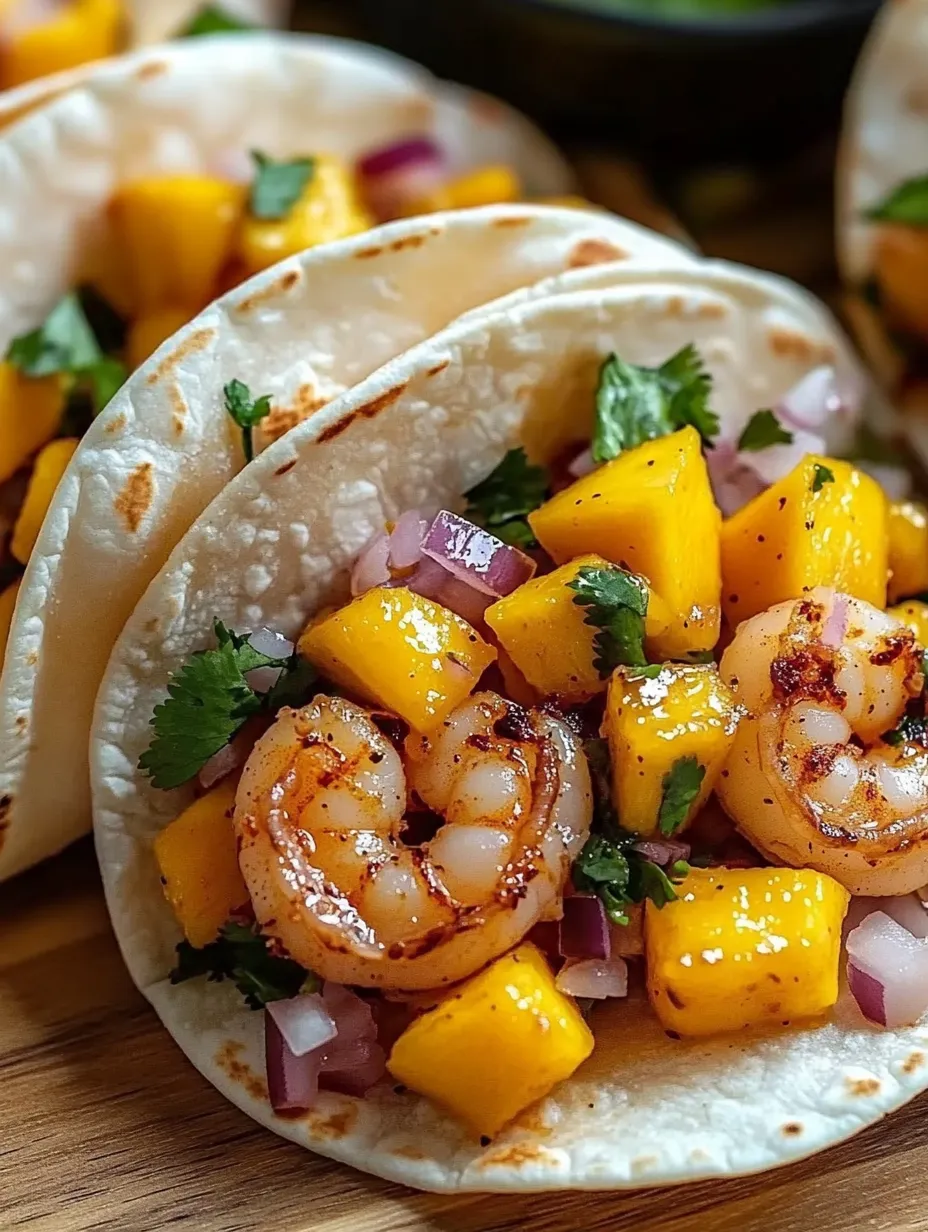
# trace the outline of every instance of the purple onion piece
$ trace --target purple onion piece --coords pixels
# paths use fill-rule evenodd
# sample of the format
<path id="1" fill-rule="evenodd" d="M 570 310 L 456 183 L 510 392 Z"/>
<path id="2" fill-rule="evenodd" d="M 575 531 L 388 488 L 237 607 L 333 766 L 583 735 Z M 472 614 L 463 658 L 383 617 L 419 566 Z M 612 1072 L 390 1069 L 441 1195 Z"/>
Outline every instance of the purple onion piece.
<path id="1" fill-rule="evenodd" d="M 432 138 L 426 135 L 418 135 L 409 137 L 374 150 L 361 157 L 356 164 L 358 172 L 366 179 L 374 179 L 417 164 L 435 165 L 440 166 L 445 162 L 442 150 Z"/>
<path id="2" fill-rule="evenodd" d="M 566 897 L 563 902 L 564 915 L 559 923 L 558 949 L 563 958 L 593 958 L 608 960 L 611 955 L 611 942 L 609 924 L 603 904 L 597 896 L 584 894 Z"/>
<path id="3" fill-rule="evenodd" d="M 295 1113 L 307 1111 L 315 1103 L 318 1092 L 318 1079 L 323 1057 L 321 1049 L 300 1058 L 292 1052 L 272 1016 L 266 1011 L 264 1016 L 265 1024 L 265 1059 L 269 1098 L 274 1111 L 278 1113 Z"/>
<path id="4" fill-rule="evenodd" d="M 853 996 L 865 1018 L 882 1026 L 886 1026 L 886 1016 L 884 1002 L 884 988 L 881 982 L 854 965 L 853 961 L 849 961 L 847 967 L 848 985 Z"/>
<path id="5" fill-rule="evenodd" d="M 508 595 L 533 576 L 536 570 L 536 563 L 520 550 L 504 543 L 487 531 L 464 518 L 447 510 L 440 510 L 429 527 L 422 542 L 422 553 L 438 563 L 456 578 L 474 589 L 495 599 Z"/>

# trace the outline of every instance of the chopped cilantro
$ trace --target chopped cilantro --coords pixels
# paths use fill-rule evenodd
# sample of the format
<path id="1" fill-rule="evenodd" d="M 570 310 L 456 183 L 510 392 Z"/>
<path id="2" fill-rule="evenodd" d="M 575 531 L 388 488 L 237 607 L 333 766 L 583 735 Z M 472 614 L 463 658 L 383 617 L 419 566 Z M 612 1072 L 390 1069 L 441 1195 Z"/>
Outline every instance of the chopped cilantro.
<path id="1" fill-rule="evenodd" d="M 253 400 L 249 387 L 239 380 L 234 379 L 224 386 L 225 409 L 243 432 L 243 445 L 246 461 L 250 461 L 254 458 L 253 430 L 271 411 L 270 395 L 265 395 Z"/>
<path id="2" fill-rule="evenodd" d="M 319 688 L 318 674 L 314 666 L 295 651 L 277 681 L 263 698 L 264 708 L 274 714 L 284 706 L 297 707 L 304 705 Z"/>
<path id="3" fill-rule="evenodd" d="M 291 958 L 274 955 L 268 947 L 268 939 L 258 931 L 257 926 L 230 921 L 221 928 L 218 939 L 201 948 L 195 948 L 185 940 L 176 947 L 178 959 L 176 967 L 170 973 L 171 984 L 176 984 L 205 975 L 210 980 L 218 982 L 231 978 L 251 1009 L 262 1009 L 268 1002 L 292 998 L 302 991 L 317 991 L 319 980 Z"/>
<path id="4" fill-rule="evenodd" d="M 711 380 L 695 347 L 687 345 L 658 368 L 647 368 L 628 363 L 613 352 L 602 364 L 595 399 L 595 423 L 592 442 L 593 460 L 600 463 L 613 459 L 625 450 L 670 433 L 689 424 L 695 427 L 708 448 L 719 430 L 719 418 L 708 406 Z"/>
<path id="5" fill-rule="evenodd" d="M 922 175 L 904 181 L 877 205 L 867 210 L 864 217 L 872 221 L 894 222 L 917 227 L 928 226 L 928 175 Z"/>
<path id="6" fill-rule="evenodd" d="M 488 476 L 465 493 L 468 502 L 466 516 L 493 533 L 496 537 L 510 544 L 524 549 L 536 547 L 536 540 L 527 521 L 527 515 L 535 510 L 547 499 L 549 486 L 548 474 L 543 467 L 530 463 L 523 448 L 519 447 L 508 451 L 500 463 Z"/>
<path id="7" fill-rule="evenodd" d="M 295 204 L 314 175 L 315 161 L 311 158 L 301 158 L 288 161 L 275 161 L 258 151 L 252 151 L 251 155 L 256 168 L 249 195 L 249 211 L 254 218 L 262 220 L 280 220 L 285 218 Z"/>
<path id="8" fill-rule="evenodd" d="M 928 748 L 928 719 L 923 713 L 907 712 L 901 719 L 897 728 L 887 732 L 882 735 L 883 742 L 893 747 L 898 747 L 907 742 L 919 744 Z"/>
<path id="9" fill-rule="evenodd" d="M 814 464 L 814 475 L 811 489 L 814 494 L 821 491 L 825 484 L 835 482 L 835 477 L 831 469 L 820 464 Z"/>
<path id="10" fill-rule="evenodd" d="M 228 13 L 217 4 L 204 4 L 180 32 L 177 37 L 197 37 L 219 33 L 248 31 L 254 29 L 254 25 Z"/>
<path id="11" fill-rule="evenodd" d="M 102 356 L 98 362 L 82 374 L 89 383 L 93 402 L 98 411 L 104 409 L 128 378 L 128 369 L 122 361 L 109 356 Z"/>
<path id="12" fill-rule="evenodd" d="M 629 918 L 625 909 L 633 900 L 629 892 L 630 870 L 626 847 L 599 834 L 592 834 L 585 844 L 573 867 L 573 884 L 579 891 L 596 894 L 600 898 L 610 919 L 616 924 L 628 924 Z"/>
<path id="13" fill-rule="evenodd" d="M 648 665 L 644 650 L 644 634 L 649 595 L 646 584 L 639 578 L 617 567 L 599 568 L 585 565 L 568 585 L 575 593 L 573 603 L 588 609 L 584 623 L 598 629 L 594 642 L 596 657 L 593 663 L 602 679 L 607 679 L 617 666 L 642 667 Z"/>
<path id="14" fill-rule="evenodd" d="M 664 837 L 670 837 L 686 823 L 691 806 L 699 793 L 706 772 L 695 756 L 687 756 L 677 760 L 662 780 L 662 797 L 659 812 L 659 828 Z"/>
<path id="15" fill-rule="evenodd" d="M 772 411 L 767 408 L 754 413 L 743 430 L 738 441 L 738 449 L 743 451 L 757 452 L 778 444 L 791 444 L 794 438 L 792 433 L 784 429 Z"/>

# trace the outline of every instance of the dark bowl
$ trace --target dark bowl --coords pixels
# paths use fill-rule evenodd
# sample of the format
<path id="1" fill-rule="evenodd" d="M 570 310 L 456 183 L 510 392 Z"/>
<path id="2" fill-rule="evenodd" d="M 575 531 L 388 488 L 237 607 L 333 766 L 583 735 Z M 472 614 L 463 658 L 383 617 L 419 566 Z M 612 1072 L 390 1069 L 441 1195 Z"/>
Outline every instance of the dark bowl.
<path id="1" fill-rule="evenodd" d="M 526 111 L 561 138 L 605 140 L 652 164 L 685 166 L 708 161 L 763 161 L 799 148 L 837 125 L 843 96 L 855 59 L 880 0 L 799 0 L 738 16 L 676 18 L 615 9 L 605 0 L 361 0 L 371 35 L 386 45 L 424 63 L 438 74 L 495 92 Z"/>

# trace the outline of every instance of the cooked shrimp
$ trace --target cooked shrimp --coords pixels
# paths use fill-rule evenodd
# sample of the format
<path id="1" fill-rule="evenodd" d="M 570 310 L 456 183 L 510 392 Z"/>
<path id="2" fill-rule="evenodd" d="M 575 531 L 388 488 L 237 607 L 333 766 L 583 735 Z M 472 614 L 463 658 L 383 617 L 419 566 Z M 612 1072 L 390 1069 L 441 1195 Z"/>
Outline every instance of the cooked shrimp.
<path id="1" fill-rule="evenodd" d="M 489 692 L 467 699 L 431 737 L 408 736 L 401 754 L 363 707 L 341 698 L 320 695 L 300 710 L 285 709 L 255 747 L 245 767 L 237 795 L 235 819 L 242 871 L 260 924 L 297 960 L 324 978 L 347 984 L 402 990 L 429 989 L 460 980 L 514 946 L 540 918 L 557 914 L 569 867 L 588 834 L 593 809 L 589 772 L 578 738 L 557 718 L 520 708 Z M 440 814 L 444 820 L 430 840 L 412 846 L 414 814 L 407 815 L 407 800 Z"/>
<path id="2" fill-rule="evenodd" d="M 928 882 L 928 747 L 915 737 L 898 735 L 899 743 L 885 743 L 880 737 L 895 727 L 924 686 L 920 651 L 911 632 L 895 619 L 865 602 L 820 587 L 803 599 L 780 604 L 742 624 L 722 658 L 721 672 L 747 710 L 717 789 L 723 805 L 743 833 L 773 861 L 828 873 L 857 895 L 902 895 Z"/>

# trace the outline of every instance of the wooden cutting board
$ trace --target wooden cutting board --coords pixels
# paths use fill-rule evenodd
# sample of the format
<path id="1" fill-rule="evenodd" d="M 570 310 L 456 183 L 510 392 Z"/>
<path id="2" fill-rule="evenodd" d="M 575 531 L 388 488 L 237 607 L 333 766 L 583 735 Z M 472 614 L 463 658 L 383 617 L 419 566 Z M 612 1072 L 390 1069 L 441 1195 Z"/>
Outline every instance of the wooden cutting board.
<path id="1" fill-rule="evenodd" d="M 0 915 L 0 1228 L 48 1232 L 94 1229 L 147 1232 L 157 1229 L 282 1232 L 495 1232 L 577 1230 L 592 1232 L 902 1232 L 928 1228 L 926 1098 L 839 1148 L 763 1177 L 625 1194 L 438 1196 L 413 1193 L 312 1156 L 258 1128 L 214 1091 L 186 1061 L 129 980 L 110 932 L 90 846 L 87 842 L 3 890 Z"/>

